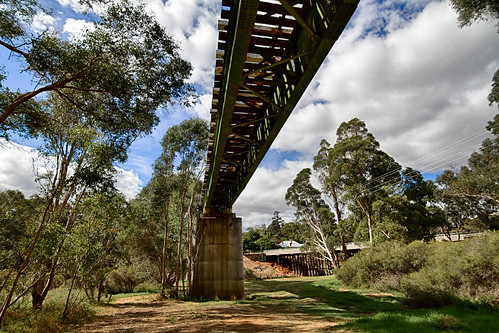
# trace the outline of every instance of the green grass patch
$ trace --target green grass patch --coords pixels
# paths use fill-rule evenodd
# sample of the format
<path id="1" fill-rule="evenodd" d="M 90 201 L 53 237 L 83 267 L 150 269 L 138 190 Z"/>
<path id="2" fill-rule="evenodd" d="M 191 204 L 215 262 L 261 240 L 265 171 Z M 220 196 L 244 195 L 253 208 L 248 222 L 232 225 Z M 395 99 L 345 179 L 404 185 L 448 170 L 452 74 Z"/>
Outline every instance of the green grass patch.
<path id="1" fill-rule="evenodd" d="M 322 317 L 329 320 L 344 319 L 355 319 L 368 314 L 374 314 L 380 311 L 394 311 L 402 309 L 401 303 L 396 295 L 384 293 L 372 296 L 368 295 L 373 290 L 343 290 L 341 282 L 333 277 L 313 277 L 311 278 L 291 278 L 257 281 L 253 281 L 246 284 L 247 300 L 241 302 L 247 302 L 254 306 L 265 307 L 270 311 L 282 311 L 286 312 L 290 310 L 309 315 Z"/>
<path id="2" fill-rule="evenodd" d="M 399 292 L 387 292 L 371 289 L 346 289 L 336 277 L 314 277 L 310 278 L 289 278 L 246 282 L 247 298 L 242 303 L 265 309 L 274 313 L 291 314 L 306 314 L 310 320 L 317 320 L 318 317 L 333 322 L 343 321 L 345 323 L 330 327 L 330 331 L 377 332 L 413 332 L 417 333 L 432 332 L 499 332 L 499 313 L 488 306 L 470 302 L 465 302 L 451 306 L 435 309 L 411 309 L 404 306 L 405 297 Z"/>

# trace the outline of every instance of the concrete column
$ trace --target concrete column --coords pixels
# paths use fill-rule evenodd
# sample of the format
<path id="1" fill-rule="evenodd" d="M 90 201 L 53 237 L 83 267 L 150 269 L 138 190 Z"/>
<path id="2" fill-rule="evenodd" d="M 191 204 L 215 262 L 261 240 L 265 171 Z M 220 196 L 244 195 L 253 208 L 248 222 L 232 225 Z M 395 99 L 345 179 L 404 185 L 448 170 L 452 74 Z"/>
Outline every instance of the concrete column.
<path id="1" fill-rule="evenodd" d="M 244 296 L 243 271 L 242 224 L 242 219 L 237 217 L 233 214 L 205 214 L 199 218 L 197 222 L 198 232 L 196 243 L 198 247 L 198 253 L 194 268 L 192 291 L 192 296 L 196 298 L 201 298 L 240 299 Z"/>

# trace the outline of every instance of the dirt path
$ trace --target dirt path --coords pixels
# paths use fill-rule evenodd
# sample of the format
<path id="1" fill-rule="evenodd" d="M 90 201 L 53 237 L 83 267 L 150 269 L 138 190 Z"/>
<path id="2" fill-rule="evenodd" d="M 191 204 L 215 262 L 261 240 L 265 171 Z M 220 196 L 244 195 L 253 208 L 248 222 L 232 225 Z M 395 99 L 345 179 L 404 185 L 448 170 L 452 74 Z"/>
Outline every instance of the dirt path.
<path id="1" fill-rule="evenodd" d="M 195 302 L 173 301 L 157 302 L 153 301 L 151 296 L 138 296 L 120 299 L 108 306 L 99 308 L 97 321 L 77 328 L 71 332 L 145 332 L 149 333 L 162 332 L 293 332 L 329 332 L 336 325 L 343 322 L 334 323 L 319 317 L 315 318 L 296 312 L 292 309 L 275 312 L 263 307 L 253 307 L 247 304 L 231 302 Z"/>

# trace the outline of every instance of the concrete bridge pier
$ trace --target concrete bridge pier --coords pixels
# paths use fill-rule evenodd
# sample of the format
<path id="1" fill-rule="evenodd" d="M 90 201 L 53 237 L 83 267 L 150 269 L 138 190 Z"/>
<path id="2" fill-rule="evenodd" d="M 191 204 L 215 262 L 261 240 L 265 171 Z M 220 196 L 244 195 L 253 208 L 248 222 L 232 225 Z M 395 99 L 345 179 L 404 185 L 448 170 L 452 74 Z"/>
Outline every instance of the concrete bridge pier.
<path id="1" fill-rule="evenodd" d="M 241 299 L 244 295 L 244 288 L 242 234 L 242 219 L 231 213 L 218 214 L 206 213 L 197 220 L 198 236 L 196 240 L 196 247 L 198 247 L 198 253 L 194 268 L 193 283 L 191 291 L 193 297 L 198 298 Z"/>

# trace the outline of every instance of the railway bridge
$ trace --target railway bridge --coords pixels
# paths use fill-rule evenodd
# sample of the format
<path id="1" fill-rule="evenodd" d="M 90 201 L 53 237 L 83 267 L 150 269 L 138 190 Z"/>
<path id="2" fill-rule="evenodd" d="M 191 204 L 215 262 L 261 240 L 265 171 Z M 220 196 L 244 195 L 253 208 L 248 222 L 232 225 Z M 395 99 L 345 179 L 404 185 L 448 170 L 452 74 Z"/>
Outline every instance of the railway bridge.
<path id="1" fill-rule="evenodd" d="M 194 270 L 192 293 L 194 297 L 237 299 L 243 297 L 242 220 L 232 212 L 232 206 L 247 184 L 284 124 L 310 83 L 335 42 L 343 31 L 358 5 L 359 0 L 222 0 L 221 18 L 218 25 L 219 36 L 216 60 L 207 167 L 204 182 L 203 214 L 197 221 L 199 235 L 196 241 L 199 248 Z"/>

